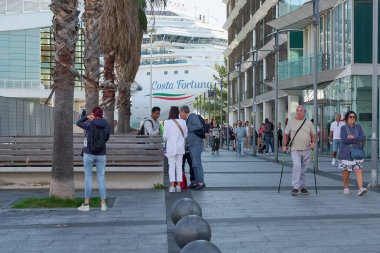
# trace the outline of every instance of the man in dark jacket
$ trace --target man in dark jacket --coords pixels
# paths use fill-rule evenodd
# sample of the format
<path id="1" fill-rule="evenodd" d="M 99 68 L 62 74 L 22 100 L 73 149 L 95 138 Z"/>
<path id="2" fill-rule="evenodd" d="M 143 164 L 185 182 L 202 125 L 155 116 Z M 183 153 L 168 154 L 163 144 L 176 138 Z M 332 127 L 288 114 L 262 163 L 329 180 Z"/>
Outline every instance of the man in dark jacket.
<path id="1" fill-rule="evenodd" d="M 99 188 L 99 192 L 101 200 L 101 211 L 107 211 L 106 200 L 105 171 L 106 159 L 106 146 L 100 151 L 95 154 L 91 151 L 92 139 L 93 134 L 94 136 L 95 127 L 100 128 L 103 132 L 103 136 L 105 137 L 105 141 L 108 141 L 110 134 L 110 127 L 106 120 L 103 117 L 103 110 L 99 107 L 95 107 L 90 115 L 83 115 L 76 124 L 79 127 L 85 130 L 85 134 L 83 158 L 85 179 L 84 180 L 85 190 L 84 203 L 77 209 L 80 211 L 89 211 L 89 201 L 91 196 L 92 190 L 92 170 L 94 163 L 97 170 L 97 179 Z"/>

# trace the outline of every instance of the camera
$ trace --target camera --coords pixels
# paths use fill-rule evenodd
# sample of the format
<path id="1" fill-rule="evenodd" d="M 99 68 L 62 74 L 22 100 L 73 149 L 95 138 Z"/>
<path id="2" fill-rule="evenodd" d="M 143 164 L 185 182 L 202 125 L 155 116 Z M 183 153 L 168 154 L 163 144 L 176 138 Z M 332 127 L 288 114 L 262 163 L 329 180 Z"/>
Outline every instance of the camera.
<path id="1" fill-rule="evenodd" d="M 87 115 L 86 110 L 87 109 L 81 109 L 81 115 L 80 113 L 81 117 L 85 117 Z"/>

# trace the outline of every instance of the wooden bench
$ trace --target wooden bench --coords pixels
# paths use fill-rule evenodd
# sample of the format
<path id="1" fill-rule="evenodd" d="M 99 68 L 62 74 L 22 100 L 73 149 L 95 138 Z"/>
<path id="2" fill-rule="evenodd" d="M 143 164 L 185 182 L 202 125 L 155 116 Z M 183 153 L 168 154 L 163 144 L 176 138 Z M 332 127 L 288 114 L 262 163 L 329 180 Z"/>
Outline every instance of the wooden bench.
<path id="1" fill-rule="evenodd" d="M 106 185 L 108 189 L 143 189 L 152 188 L 155 183 L 163 183 L 163 141 L 161 137 L 155 136 L 117 135 L 112 135 L 107 143 Z M 0 188 L 49 188 L 52 162 L 53 137 L 49 136 L 23 137 L 15 136 L 17 137 L 0 137 Z M 74 135 L 74 177 L 76 189 L 83 189 L 83 160 L 81 153 L 84 137 L 83 133 L 80 135 Z M 96 176 L 96 170 L 94 166 L 93 182 L 94 189 L 97 187 Z"/>

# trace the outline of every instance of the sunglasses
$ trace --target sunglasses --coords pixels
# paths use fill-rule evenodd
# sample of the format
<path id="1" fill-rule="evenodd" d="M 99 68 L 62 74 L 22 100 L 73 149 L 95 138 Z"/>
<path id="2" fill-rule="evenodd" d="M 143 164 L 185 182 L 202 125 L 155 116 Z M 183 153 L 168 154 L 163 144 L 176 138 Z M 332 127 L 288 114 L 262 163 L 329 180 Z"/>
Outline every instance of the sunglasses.
<path id="1" fill-rule="evenodd" d="M 355 115 L 351 115 L 347 118 L 352 118 L 356 119 L 356 116 Z"/>

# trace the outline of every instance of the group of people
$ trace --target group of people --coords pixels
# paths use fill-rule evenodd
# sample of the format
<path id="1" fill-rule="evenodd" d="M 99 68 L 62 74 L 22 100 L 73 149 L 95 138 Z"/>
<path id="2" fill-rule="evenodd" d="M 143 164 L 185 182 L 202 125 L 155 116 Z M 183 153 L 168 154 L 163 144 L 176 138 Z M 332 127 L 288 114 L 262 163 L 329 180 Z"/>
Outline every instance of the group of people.
<path id="1" fill-rule="evenodd" d="M 144 121 L 143 126 L 145 135 L 157 135 L 162 134 L 166 143 L 165 154 L 168 160 L 170 185 L 169 192 L 180 192 L 186 160 L 190 168 L 190 183 L 189 188 L 196 190 L 202 190 L 205 186 L 201 155 L 203 150 L 208 147 L 208 141 L 212 138 L 212 152 L 218 154 L 220 145 L 221 129 L 215 121 L 202 123 L 203 119 L 199 115 L 191 113 L 188 106 L 177 107 L 173 105 L 170 110 L 168 119 L 164 121 L 163 128 L 158 120 L 160 116 L 160 107 L 152 107 L 150 118 Z M 331 123 L 329 139 L 332 145 L 333 156 L 332 165 L 339 159 L 339 167 L 342 171 L 343 189 L 343 194 L 350 194 L 349 183 L 350 172 L 354 172 L 356 176 L 359 197 L 363 195 L 368 191 L 363 185 L 364 157 L 352 157 L 353 150 L 362 150 L 365 140 L 363 129 L 357 122 L 357 114 L 353 111 L 348 111 L 342 122 L 340 113 L 336 115 L 335 121 Z M 316 132 L 312 121 L 305 119 L 306 108 L 302 105 L 296 107 L 296 115 L 294 119 L 290 120 L 283 131 L 280 124 L 277 129 L 283 152 L 290 152 L 293 164 L 292 177 L 292 188 L 291 193 L 294 197 L 300 193 L 308 194 L 306 183 L 306 170 L 310 161 L 312 149 L 316 146 Z M 110 126 L 103 117 L 103 110 L 99 107 L 95 107 L 89 115 L 83 114 L 76 125 L 85 130 L 85 138 L 83 146 L 84 182 L 85 188 L 84 201 L 78 210 L 83 211 L 90 211 L 89 203 L 92 192 L 92 168 L 95 163 L 97 176 L 102 211 L 107 211 L 106 198 L 105 171 L 106 159 L 106 146 L 95 152 L 90 148 L 93 144 L 93 135 L 98 127 L 103 133 L 105 143 L 110 137 Z M 238 120 L 234 129 L 226 127 L 226 134 L 230 134 L 230 141 L 235 144 L 237 155 L 243 157 L 247 139 L 251 133 L 249 125 Z M 258 138 L 264 138 L 269 153 L 269 146 L 273 150 L 273 125 L 267 118 L 259 131 Z"/>

